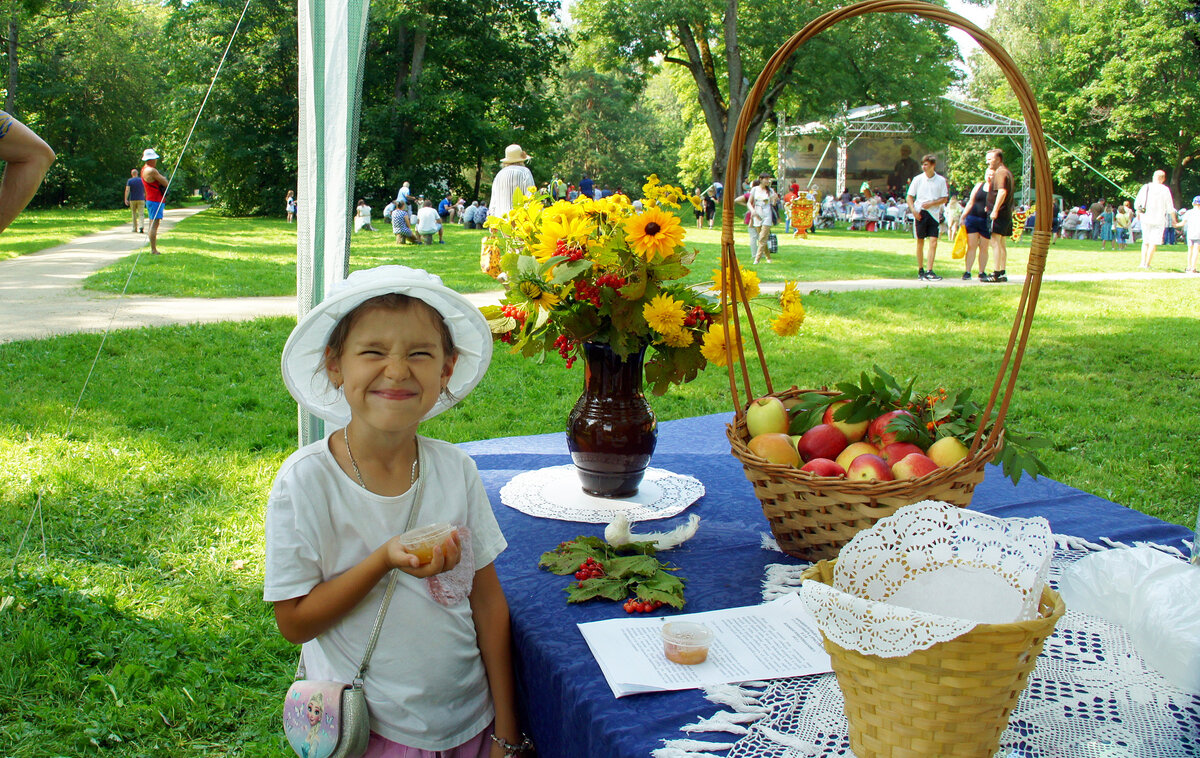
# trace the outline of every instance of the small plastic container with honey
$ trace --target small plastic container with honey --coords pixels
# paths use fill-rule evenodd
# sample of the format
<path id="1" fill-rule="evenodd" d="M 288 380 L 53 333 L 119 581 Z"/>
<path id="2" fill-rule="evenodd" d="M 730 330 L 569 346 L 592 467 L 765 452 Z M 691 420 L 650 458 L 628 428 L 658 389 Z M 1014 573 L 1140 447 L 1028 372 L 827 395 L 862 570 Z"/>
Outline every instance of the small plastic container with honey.
<path id="1" fill-rule="evenodd" d="M 407 552 L 417 557 L 421 566 L 432 562 L 434 549 L 445 542 L 456 529 L 449 523 L 439 523 L 415 528 L 399 536 L 399 540 Z"/>
<path id="2" fill-rule="evenodd" d="M 665 623 L 661 630 L 665 657 L 676 664 L 691 665 L 703 663 L 707 658 L 713 634 L 709 628 L 699 623 L 678 621 Z"/>

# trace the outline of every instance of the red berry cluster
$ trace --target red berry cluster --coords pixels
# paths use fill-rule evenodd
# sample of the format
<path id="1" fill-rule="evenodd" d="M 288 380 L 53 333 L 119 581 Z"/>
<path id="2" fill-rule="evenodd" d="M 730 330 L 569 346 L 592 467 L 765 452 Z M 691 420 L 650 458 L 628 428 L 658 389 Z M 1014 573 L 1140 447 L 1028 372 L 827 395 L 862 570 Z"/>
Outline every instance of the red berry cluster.
<path id="1" fill-rule="evenodd" d="M 580 301 L 585 302 L 589 302 L 598 309 L 602 307 L 600 288 L 584 282 L 578 282 L 575 286 L 575 298 Z"/>
<path id="2" fill-rule="evenodd" d="M 660 601 L 643 601 L 639 600 L 635 597 L 631 597 L 625 601 L 623 608 L 628 613 L 650 613 L 662 607 L 664 603 Z"/>
<path id="3" fill-rule="evenodd" d="M 590 556 L 584 562 L 580 564 L 579 568 L 574 575 L 576 579 L 582 581 L 593 578 L 596 578 L 604 575 L 603 565 Z"/>
<path id="4" fill-rule="evenodd" d="M 566 368 L 570 369 L 577 358 L 572 354 L 574 349 L 578 342 L 564 335 L 560 335 L 555 339 L 554 346 L 566 362 Z"/>
<path id="5" fill-rule="evenodd" d="M 599 276 L 596 280 L 596 284 L 601 287 L 609 287 L 614 289 L 618 289 L 625 286 L 627 282 L 626 278 L 612 273 Z"/>
<path id="6" fill-rule="evenodd" d="M 504 316 L 511 317 L 517 321 L 517 326 L 512 330 L 500 336 L 500 340 L 508 344 L 512 344 L 514 339 L 513 334 L 523 328 L 527 317 L 525 310 L 516 306 L 510 305 L 503 305 L 501 309 Z"/>
<path id="7" fill-rule="evenodd" d="M 696 306 L 688 312 L 685 318 L 684 323 L 686 327 L 705 327 L 713 318 L 700 306 Z"/>

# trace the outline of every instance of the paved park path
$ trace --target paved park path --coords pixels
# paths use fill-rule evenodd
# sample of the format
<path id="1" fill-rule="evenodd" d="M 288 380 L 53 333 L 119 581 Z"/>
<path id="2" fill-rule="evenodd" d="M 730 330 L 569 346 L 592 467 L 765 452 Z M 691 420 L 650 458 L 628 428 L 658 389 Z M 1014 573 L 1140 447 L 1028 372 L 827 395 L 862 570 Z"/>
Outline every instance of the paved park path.
<path id="1" fill-rule="evenodd" d="M 90 275 L 139 250 L 148 256 L 149 248 L 146 235 L 129 232 L 126 224 L 111 229 L 83 236 L 65 244 L 39 252 L 0 261 L 0 343 L 17 340 L 38 339 L 61 334 L 166 325 L 252 319 L 265 316 L 295 316 L 298 310 L 295 296 L 231 298 L 190 298 L 147 296 L 126 296 L 82 290 L 81 283 Z M 800 283 L 800 292 L 985 285 L 949 277 L 935 284 L 914 279 L 865 279 Z M 1044 281 L 1122 280 L 1180 278 L 1185 274 L 1147 272 L 1046 275 Z M 167 210 L 160 228 L 166 256 L 170 254 L 170 229 L 181 220 L 202 210 L 204 206 Z M 467 295 L 479 305 L 498 302 L 500 292 L 486 292 Z M 763 284 L 764 292 L 779 291 L 781 284 Z M 1014 275 L 1008 286 L 1019 285 L 1024 278 Z"/>

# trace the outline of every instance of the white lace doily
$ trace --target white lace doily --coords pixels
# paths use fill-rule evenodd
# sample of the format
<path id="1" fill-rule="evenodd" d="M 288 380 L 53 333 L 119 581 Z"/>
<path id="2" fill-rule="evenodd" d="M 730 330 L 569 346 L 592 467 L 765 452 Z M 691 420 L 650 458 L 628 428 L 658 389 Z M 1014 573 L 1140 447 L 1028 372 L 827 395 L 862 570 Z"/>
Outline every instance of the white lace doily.
<path id="1" fill-rule="evenodd" d="M 1048 522 L 1044 518 L 1005 519 L 965 510 L 939 501 L 925 501 L 905 507 L 855 536 L 839 553 L 831 586 L 807 581 L 801 592 L 820 629 L 841 647 L 889 658 L 902 656 L 963 635 L 979 623 L 1006 623 L 1034 618 L 1048 569 L 1053 544 Z"/>
<path id="2" fill-rule="evenodd" d="M 1200 695 L 1180 690 L 1147 665 L 1132 646 L 1124 629 L 1092 616 L 1067 610 L 1049 639 L 1001 739 L 1001 754 L 1018 758 L 1193 758 L 1200 754 Z M 712 716 L 681 727 L 686 736 L 665 743 L 651 754 L 656 758 L 798 758 L 833 756 L 852 758 L 841 692 L 832 673 L 708 689 L 706 698 L 725 707 Z M 1075 538 L 1058 536 L 1049 575 L 1054 586 L 1063 569 L 1091 552 L 1107 549 Z M 764 601 L 799 589 L 803 566 L 769 565 L 764 582 Z"/>
<path id="3" fill-rule="evenodd" d="M 627 498 L 600 498 L 584 493 L 574 465 L 569 464 L 521 473 L 504 485 L 500 490 L 501 503 L 528 515 L 559 520 L 590 523 L 608 523 L 621 514 L 631 522 L 668 518 L 681 512 L 705 494 L 704 486 L 696 478 L 656 468 L 648 468 L 636 494 Z"/>

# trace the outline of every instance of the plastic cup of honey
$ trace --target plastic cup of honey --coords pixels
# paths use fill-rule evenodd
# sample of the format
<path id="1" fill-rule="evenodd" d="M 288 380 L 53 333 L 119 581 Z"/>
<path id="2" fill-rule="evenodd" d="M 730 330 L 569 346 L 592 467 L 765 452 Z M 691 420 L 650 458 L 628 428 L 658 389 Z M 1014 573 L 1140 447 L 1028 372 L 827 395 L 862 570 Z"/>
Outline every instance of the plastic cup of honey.
<path id="1" fill-rule="evenodd" d="M 399 540 L 407 552 L 417 557 L 421 566 L 432 562 L 434 549 L 445 542 L 456 529 L 449 523 L 439 523 L 415 528 L 399 536 Z"/>
<path id="2" fill-rule="evenodd" d="M 665 657 L 676 664 L 693 665 L 706 661 L 713 634 L 710 629 L 703 624 L 692 622 L 667 622 L 661 629 Z"/>

